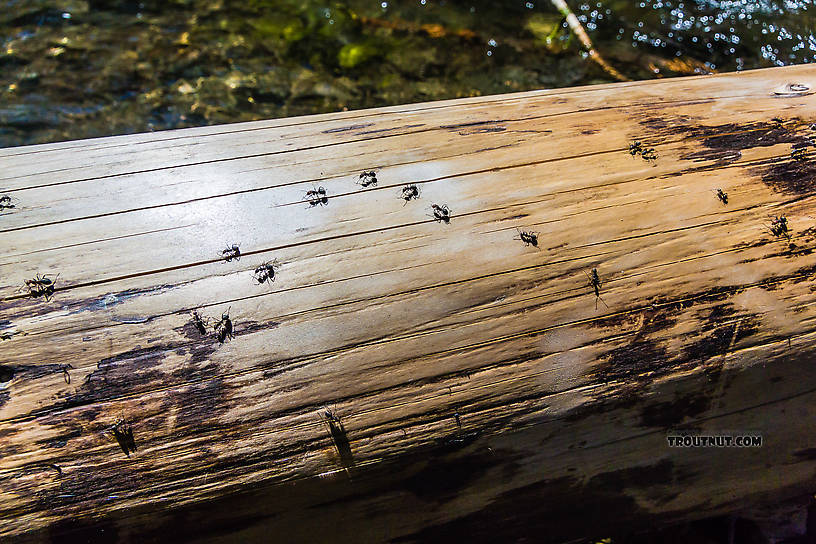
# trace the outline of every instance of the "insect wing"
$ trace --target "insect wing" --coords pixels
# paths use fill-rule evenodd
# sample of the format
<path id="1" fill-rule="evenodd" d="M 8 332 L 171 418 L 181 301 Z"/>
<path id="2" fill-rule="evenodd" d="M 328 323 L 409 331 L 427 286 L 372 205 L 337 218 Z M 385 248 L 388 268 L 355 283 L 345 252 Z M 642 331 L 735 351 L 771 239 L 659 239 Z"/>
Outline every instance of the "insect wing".
<path id="1" fill-rule="evenodd" d="M 125 432 L 126 443 L 129 449 L 133 452 L 137 451 L 137 446 L 136 446 L 132 428 L 131 426 L 128 426 Z"/>

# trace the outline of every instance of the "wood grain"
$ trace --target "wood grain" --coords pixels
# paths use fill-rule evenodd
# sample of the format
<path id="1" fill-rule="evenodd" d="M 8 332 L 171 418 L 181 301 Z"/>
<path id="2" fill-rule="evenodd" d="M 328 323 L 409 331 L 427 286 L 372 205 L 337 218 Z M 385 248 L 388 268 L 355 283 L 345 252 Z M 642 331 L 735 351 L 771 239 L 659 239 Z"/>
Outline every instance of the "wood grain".
<path id="1" fill-rule="evenodd" d="M 0 150 L 0 193 L 13 197 L 15 206 L 0 213 L 0 537 L 21 540 L 216 541 L 257 540 L 402 542 L 506 538 L 556 542 L 723 512 L 816 489 L 814 289 L 816 226 L 812 197 L 816 160 L 790 157 L 815 134 L 816 99 L 811 91 L 778 93 L 789 82 L 816 88 L 816 68 L 804 66 L 723 75 L 534 92 Z M 762 433 L 762 448 L 668 448 L 665 433 L 678 429 Z M 109 431 L 119 418 L 130 420 L 138 450 L 127 457 Z M 32 298 L 23 285 L 40 273 L 56 279 L 53 297 Z M 211 327 L 227 312 L 235 337 L 220 344 Z M 275 260 L 275 282 L 258 284 L 252 271 Z M 657 152 L 654 162 L 629 153 L 635 140 Z M 770 232 L 774 216 L 787 218 L 791 239 Z M 329 204 L 310 206 L 305 193 L 323 186 Z M 435 221 L 431 204 L 450 206 L 450 223 Z M 377 186 L 354 183 L 363 170 L 376 170 Z M 242 258 L 225 263 L 221 250 L 238 243 Z M 601 277 L 600 301 L 586 279 L 593 267 Z M 518 229 L 537 232 L 538 248 L 518 240 Z M 209 324 L 201 336 L 190 315 L 195 309 Z M 404 185 L 417 184 L 419 199 L 402 200 Z M 716 197 L 717 187 L 729 194 L 725 205 Z"/>

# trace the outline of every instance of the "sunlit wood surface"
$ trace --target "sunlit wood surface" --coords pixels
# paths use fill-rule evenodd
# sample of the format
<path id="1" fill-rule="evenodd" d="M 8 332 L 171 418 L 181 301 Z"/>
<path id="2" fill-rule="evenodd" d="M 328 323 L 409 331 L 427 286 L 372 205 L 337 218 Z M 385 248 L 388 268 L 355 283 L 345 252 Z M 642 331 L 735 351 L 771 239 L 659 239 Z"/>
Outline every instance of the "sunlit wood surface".
<path id="1" fill-rule="evenodd" d="M 816 132 L 816 68 L 804 66 L 734 74 L 542 91 L 0 150 L 0 195 L 10 196 L 0 222 L 0 540 L 236 541 L 337 542 L 491 541 L 552 542 L 720 512 L 816 489 L 816 343 L 814 273 L 816 150 L 792 157 Z M 762 432 L 763 448 L 675 449 L 667 447 L 667 430 Z M 110 430 L 121 417 L 130 422 L 138 451 L 126 456 Z M 24 283 L 40 274 L 55 282 L 51 296 L 32 297 Z M 220 343 L 213 325 L 227 312 L 235 335 Z M 276 262 L 274 282 L 256 282 L 253 271 L 264 262 Z M 307 192 L 323 187 L 328 202 L 309 205 Z M 451 209 L 449 222 L 434 220 L 433 204 Z M 538 248 L 519 240 L 519 231 L 537 232 Z M 379 182 L 364 188 L 358 176 L 372 169 Z M 587 278 L 595 268 L 601 282 L 598 300 Z M 402 199 L 406 184 L 416 184 L 420 198 Z M 657 159 L 629 153 L 635 140 Z M 233 243 L 240 247 L 240 260 L 221 258 Z M 191 311 L 202 315 L 207 334 L 197 331 Z M 783 216 L 790 232 L 773 232 Z"/>

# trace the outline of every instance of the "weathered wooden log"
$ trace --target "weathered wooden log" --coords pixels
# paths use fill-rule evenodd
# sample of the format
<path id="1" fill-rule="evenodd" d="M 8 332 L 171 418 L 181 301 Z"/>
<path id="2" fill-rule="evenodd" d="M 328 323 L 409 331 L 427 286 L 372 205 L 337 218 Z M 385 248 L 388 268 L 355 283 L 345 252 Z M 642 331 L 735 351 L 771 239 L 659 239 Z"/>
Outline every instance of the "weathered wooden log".
<path id="1" fill-rule="evenodd" d="M 816 115 L 816 68 L 804 66 L 723 75 L 545 91 L 0 150 L 0 237 L 0 539 L 162 541 L 439 541 L 466 533 L 470 540 L 555 542 L 711 515 L 816 490 L 816 437 L 814 433 L 816 318 L 813 189 L 816 160 L 808 146 Z M 666 433 L 679 429 L 762 433 L 762 448 L 669 448 Z"/>

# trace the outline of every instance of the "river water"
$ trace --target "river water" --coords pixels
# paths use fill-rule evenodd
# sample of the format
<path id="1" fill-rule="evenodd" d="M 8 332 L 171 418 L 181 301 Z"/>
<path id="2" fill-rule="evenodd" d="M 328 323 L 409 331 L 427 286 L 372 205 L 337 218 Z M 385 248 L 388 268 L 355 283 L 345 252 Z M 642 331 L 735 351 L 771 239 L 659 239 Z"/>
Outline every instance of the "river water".
<path id="1" fill-rule="evenodd" d="M 329 2 L 309 0 L 0 0 L 0 147 L 316 113 L 507 92 L 609 82 L 616 79 L 591 62 L 549 0 L 464 1 L 438 0 Z M 583 3 L 567 1 L 582 22 L 599 52 L 624 76 L 634 80 L 802 63 L 816 60 L 816 9 L 811 0 L 773 1 L 669 1 L 639 2 L 628 0 Z"/>

